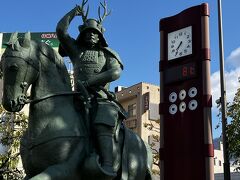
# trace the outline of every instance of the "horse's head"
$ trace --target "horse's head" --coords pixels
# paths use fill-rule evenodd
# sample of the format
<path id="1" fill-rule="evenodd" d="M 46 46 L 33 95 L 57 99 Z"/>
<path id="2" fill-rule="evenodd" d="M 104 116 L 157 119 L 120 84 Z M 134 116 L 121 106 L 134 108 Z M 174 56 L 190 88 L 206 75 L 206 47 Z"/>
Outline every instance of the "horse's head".
<path id="1" fill-rule="evenodd" d="M 34 49 L 31 45 L 33 41 L 31 41 L 30 33 L 26 33 L 24 38 L 18 38 L 16 33 L 12 34 L 5 51 L 2 56 L 1 64 L 1 68 L 3 77 L 3 94 L 2 103 L 5 109 L 12 112 L 20 111 L 23 107 L 27 98 L 26 93 L 30 85 L 37 79 L 39 72 L 39 63 L 36 59 L 34 52 L 33 54 Z"/>

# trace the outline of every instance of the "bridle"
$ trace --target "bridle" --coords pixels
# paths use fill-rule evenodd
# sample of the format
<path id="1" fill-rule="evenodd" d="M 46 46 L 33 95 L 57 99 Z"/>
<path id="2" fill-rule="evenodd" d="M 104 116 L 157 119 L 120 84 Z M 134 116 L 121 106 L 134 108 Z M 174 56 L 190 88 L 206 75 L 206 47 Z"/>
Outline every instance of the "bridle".
<path id="1" fill-rule="evenodd" d="M 81 92 L 75 92 L 71 91 L 65 92 L 59 92 L 45 95 L 45 96 L 34 99 L 30 99 L 30 97 L 26 95 L 28 84 L 26 81 L 26 78 L 29 72 L 29 69 L 27 65 L 27 69 L 26 69 L 23 81 L 20 83 L 20 87 L 22 90 L 22 94 L 17 97 L 17 103 L 20 105 L 31 104 L 35 104 L 44 100 L 55 97 L 62 96 L 70 96 L 79 95 L 83 95 L 83 93 Z M 30 58 L 30 51 L 29 54 L 28 58 L 24 58 L 20 56 L 19 57 L 19 53 L 13 53 L 5 55 L 3 58 L 10 57 L 17 58 L 24 61 L 29 65 L 34 68 L 37 72 L 36 79 L 38 78 L 39 72 L 40 63 L 38 61 L 38 64 L 34 63 L 33 59 Z M 85 99 L 84 97 L 83 99 Z"/>
<path id="2" fill-rule="evenodd" d="M 31 58 L 31 49 L 30 47 L 27 58 L 22 57 L 24 56 L 23 52 L 16 51 L 6 52 L 2 58 L 5 59 L 10 57 L 11 58 L 16 58 L 20 60 L 22 60 L 32 67 L 37 71 L 36 79 L 35 80 L 38 78 L 39 73 L 39 69 L 40 63 L 34 63 L 36 62 L 32 59 Z M 28 99 L 26 95 L 28 84 L 26 81 L 27 76 L 29 72 L 29 66 L 26 67 L 28 68 L 26 68 L 23 80 L 20 84 L 20 88 L 22 89 L 22 94 L 18 96 L 16 100 L 12 100 L 11 102 L 13 103 L 17 103 L 19 105 L 25 105 Z"/>

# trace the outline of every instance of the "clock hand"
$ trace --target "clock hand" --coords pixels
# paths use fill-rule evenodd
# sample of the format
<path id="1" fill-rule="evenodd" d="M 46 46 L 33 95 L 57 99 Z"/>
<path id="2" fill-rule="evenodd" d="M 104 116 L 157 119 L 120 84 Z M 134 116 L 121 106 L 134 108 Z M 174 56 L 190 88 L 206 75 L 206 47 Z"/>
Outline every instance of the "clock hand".
<path id="1" fill-rule="evenodd" d="M 182 44 L 182 41 L 181 41 L 176 49 L 176 52 L 175 57 L 178 53 L 178 50 Z"/>
<path id="2" fill-rule="evenodd" d="M 177 48 L 177 51 L 179 49 L 182 44 L 182 41 L 181 41 Z"/>

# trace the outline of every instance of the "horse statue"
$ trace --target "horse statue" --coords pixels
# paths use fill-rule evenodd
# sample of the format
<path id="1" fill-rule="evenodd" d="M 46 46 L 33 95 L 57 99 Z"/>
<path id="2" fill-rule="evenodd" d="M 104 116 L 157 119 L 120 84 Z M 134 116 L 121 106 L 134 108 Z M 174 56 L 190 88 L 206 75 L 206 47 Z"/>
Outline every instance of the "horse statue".
<path id="1" fill-rule="evenodd" d="M 99 163 L 99 157 L 91 147 L 89 135 L 86 129 L 86 121 L 74 105 L 74 96 L 81 97 L 84 92 L 78 92 L 72 91 L 69 74 L 62 58 L 54 49 L 44 43 L 31 40 L 29 31 L 23 38 L 18 38 L 18 33 L 13 33 L 2 56 L 1 65 L 1 69 L 3 76 L 3 96 L 2 100 L 3 106 L 7 111 L 16 112 L 21 110 L 25 104 L 30 103 L 29 112 L 28 127 L 21 140 L 20 151 L 22 162 L 26 175 L 25 180 L 94 180 L 92 179 L 104 180 L 113 179 L 103 172 Z M 119 135 L 117 139 L 114 143 L 114 159 L 113 168 L 118 175 L 113 180 L 148 180 L 152 179 L 151 170 L 152 163 L 151 150 L 141 139 L 141 138 L 121 124 L 119 130 Z M 30 98 L 25 94 L 31 85 Z"/>

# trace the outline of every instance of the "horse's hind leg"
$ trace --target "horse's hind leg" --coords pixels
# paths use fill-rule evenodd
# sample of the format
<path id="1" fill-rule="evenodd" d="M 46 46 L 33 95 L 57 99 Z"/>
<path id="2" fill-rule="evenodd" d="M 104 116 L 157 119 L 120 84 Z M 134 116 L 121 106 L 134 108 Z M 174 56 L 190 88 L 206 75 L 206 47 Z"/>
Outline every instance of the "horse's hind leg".
<path id="1" fill-rule="evenodd" d="M 83 162 L 85 154 L 85 148 L 84 144 L 86 144 L 80 141 L 79 142 L 75 149 L 70 156 L 65 162 L 57 164 L 47 167 L 44 171 L 37 175 L 29 179 L 30 180 L 73 180 L 78 180 L 79 178 L 78 172 L 79 170 L 78 168 L 81 163 Z"/>

